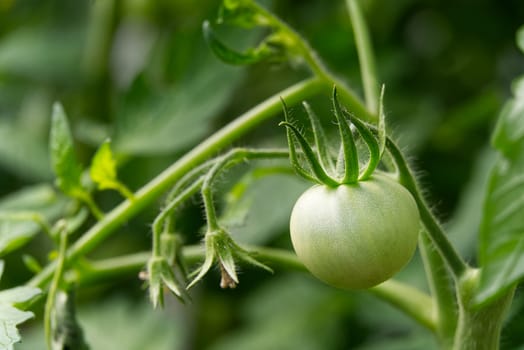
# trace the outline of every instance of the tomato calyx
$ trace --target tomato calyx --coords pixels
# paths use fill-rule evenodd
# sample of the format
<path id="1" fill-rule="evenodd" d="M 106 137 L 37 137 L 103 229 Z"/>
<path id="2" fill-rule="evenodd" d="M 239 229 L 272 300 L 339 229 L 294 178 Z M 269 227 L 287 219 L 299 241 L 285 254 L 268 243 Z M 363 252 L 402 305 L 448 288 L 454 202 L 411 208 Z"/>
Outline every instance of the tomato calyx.
<path id="1" fill-rule="evenodd" d="M 205 235 L 205 258 L 204 262 L 192 275 L 196 275 L 186 288 L 188 289 L 192 287 L 203 278 L 216 261 L 220 269 L 221 275 L 220 288 L 235 288 L 239 281 L 237 273 L 237 263 L 242 262 L 259 267 L 272 273 L 272 269 L 255 259 L 252 254 L 238 245 L 224 229 L 219 227 L 219 228 Z"/>
<path id="2" fill-rule="evenodd" d="M 146 272 L 140 274 L 147 282 L 149 286 L 149 297 L 155 309 L 158 305 L 162 306 L 164 299 L 164 290 L 168 290 L 182 302 L 189 300 L 189 296 L 186 292 L 186 271 L 182 260 L 180 251 L 182 244 L 180 237 L 176 234 L 167 232 L 162 232 L 160 236 L 160 247 L 159 252 L 155 254 L 148 260 Z"/>
<path id="3" fill-rule="evenodd" d="M 370 179 L 381 159 L 384 151 L 385 125 L 382 109 L 383 89 L 381 94 L 378 129 L 362 121 L 345 109 L 340 103 L 338 99 L 336 87 L 334 87 L 332 99 L 334 113 L 337 123 L 339 134 L 341 140 L 338 154 L 334 155 L 330 148 L 321 126 L 311 107 L 307 103 L 303 104 L 313 131 L 314 144 L 308 141 L 305 136 L 290 118 L 287 106 L 282 99 L 285 120 L 278 124 L 286 127 L 286 132 L 288 143 L 291 163 L 296 172 L 305 179 L 331 187 L 336 187 L 343 184 L 352 184 Z M 359 136 L 367 147 L 368 151 L 368 159 L 366 165 L 361 170 L 355 136 Z"/>

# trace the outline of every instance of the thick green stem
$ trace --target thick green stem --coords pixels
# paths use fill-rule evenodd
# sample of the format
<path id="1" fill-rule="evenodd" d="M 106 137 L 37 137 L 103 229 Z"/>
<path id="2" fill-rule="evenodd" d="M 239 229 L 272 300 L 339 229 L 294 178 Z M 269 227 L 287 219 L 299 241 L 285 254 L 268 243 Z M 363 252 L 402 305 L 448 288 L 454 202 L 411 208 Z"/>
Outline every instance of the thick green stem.
<path id="1" fill-rule="evenodd" d="M 459 282 L 458 287 L 459 311 L 459 320 L 455 339 L 452 350 L 498 350 L 500 342 L 500 335 L 505 315 L 513 299 L 515 288 L 513 288 L 508 292 L 490 304 L 479 309 L 475 308 L 473 300 L 477 289 L 480 275 L 478 269 L 468 269 Z"/>
<path id="2" fill-rule="evenodd" d="M 281 106 L 280 97 L 284 98 L 291 104 L 295 104 L 317 93 L 325 86 L 324 82 L 318 79 L 310 79 L 294 85 L 273 96 L 236 119 L 218 131 L 193 149 L 135 193 L 134 201 L 126 200 L 112 210 L 106 215 L 80 238 L 67 251 L 67 260 L 73 260 L 86 254 L 96 247 L 113 232 L 129 219 L 160 196 L 178 179 L 221 149 L 240 137 L 260 123 L 281 112 Z M 50 279 L 56 267 L 56 263 L 51 263 L 32 279 L 28 283 L 28 285 L 43 287 Z"/>
<path id="3" fill-rule="evenodd" d="M 448 348 L 452 345 L 456 329 L 458 316 L 456 294 L 453 285 L 452 279 L 447 272 L 445 263 L 440 255 L 433 245 L 426 232 L 419 237 L 419 249 L 424 265 L 426 276 L 431 294 L 434 298 L 433 301 L 434 305 L 433 309 L 436 320 L 436 327 L 435 331 L 443 348 Z"/>
<path id="4" fill-rule="evenodd" d="M 442 228 L 428 206 L 417 184 L 415 177 L 409 167 L 406 160 L 398 147 L 389 137 L 386 142 L 386 146 L 394 160 L 399 174 L 399 180 L 402 185 L 408 189 L 413 196 L 417 204 L 420 213 L 420 217 L 425 227 L 429 237 L 444 261 L 455 281 L 458 281 L 463 274 L 468 268 L 468 266 L 447 238 Z"/>

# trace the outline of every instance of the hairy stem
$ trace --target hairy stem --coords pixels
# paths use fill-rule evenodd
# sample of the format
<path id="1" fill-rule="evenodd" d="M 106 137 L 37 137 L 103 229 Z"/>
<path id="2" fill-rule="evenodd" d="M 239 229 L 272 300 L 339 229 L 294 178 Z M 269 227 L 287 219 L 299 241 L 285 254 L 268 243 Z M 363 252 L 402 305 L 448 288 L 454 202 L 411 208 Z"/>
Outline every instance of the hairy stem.
<path id="1" fill-rule="evenodd" d="M 412 287 L 394 280 L 390 280 L 370 289 L 372 294 L 399 309 L 430 330 L 434 330 L 437 326 L 432 307 L 433 302 L 430 296 Z M 84 262 L 82 269 L 69 271 L 66 275 L 66 281 L 80 285 L 89 285 L 106 281 L 113 281 L 117 278 L 131 274 L 136 274 L 142 270 L 151 256 L 151 252 L 147 251 L 119 257 L 115 257 L 92 262 Z M 254 258 L 275 269 L 283 269 L 303 272 L 307 272 L 306 267 L 300 262 L 295 254 L 289 250 L 256 246 L 242 245 L 243 249 L 250 252 Z M 182 253 L 183 260 L 189 264 L 199 263 L 205 256 L 205 250 L 203 245 L 183 246 Z"/>
<path id="2" fill-rule="evenodd" d="M 461 279 L 458 284 L 459 316 L 457 330 L 452 350 L 498 350 L 500 345 L 500 335 L 504 319 L 513 299 L 515 287 L 493 302 L 480 308 L 475 308 L 473 300 L 478 286 L 480 271 L 477 269 L 468 269 Z"/>
<path id="3" fill-rule="evenodd" d="M 374 122 L 378 119 L 374 111 L 369 111 L 357 96 L 346 84 L 335 77 L 325 66 L 305 39 L 293 29 L 280 19 L 262 7 L 256 4 L 258 10 L 271 20 L 273 26 L 283 31 L 288 34 L 296 46 L 296 49 L 301 53 L 302 57 L 311 71 L 317 78 L 321 80 L 331 88 L 335 85 L 339 89 L 341 100 L 348 105 L 350 111 L 354 113 L 360 118 L 369 122 Z"/>
<path id="4" fill-rule="evenodd" d="M 261 159 L 282 158 L 289 157 L 289 153 L 287 150 L 273 149 L 258 149 L 236 148 L 224 155 L 217 160 L 207 174 L 205 175 L 201 190 L 202 194 L 208 227 L 208 232 L 212 232 L 218 230 L 219 226 L 213 199 L 212 196 L 213 184 L 219 172 L 222 171 L 240 161 L 250 159 Z"/>
<path id="5" fill-rule="evenodd" d="M 468 266 L 447 238 L 442 228 L 428 206 L 422 195 L 414 176 L 409 167 L 402 153 L 395 143 L 391 139 L 387 139 L 386 146 L 395 161 L 399 175 L 399 180 L 402 185 L 408 189 L 413 196 L 417 204 L 420 214 L 421 219 L 427 231 L 428 236 L 442 257 L 455 281 L 458 281 L 468 268 Z"/>
<path id="6" fill-rule="evenodd" d="M 218 131 L 182 157 L 135 193 L 134 201 L 126 200 L 112 210 L 75 242 L 67 251 L 67 260 L 73 260 L 88 253 L 97 246 L 125 222 L 164 193 L 171 185 L 185 174 L 221 149 L 240 137 L 257 125 L 282 111 L 280 97 L 285 98 L 288 103 L 295 104 L 321 91 L 325 85 L 323 81 L 316 78 L 303 81 L 292 86 L 271 97 L 236 119 Z M 27 285 L 43 287 L 50 279 L 56 267 L 56 263 L 51 263 L 29 281 Z"/>

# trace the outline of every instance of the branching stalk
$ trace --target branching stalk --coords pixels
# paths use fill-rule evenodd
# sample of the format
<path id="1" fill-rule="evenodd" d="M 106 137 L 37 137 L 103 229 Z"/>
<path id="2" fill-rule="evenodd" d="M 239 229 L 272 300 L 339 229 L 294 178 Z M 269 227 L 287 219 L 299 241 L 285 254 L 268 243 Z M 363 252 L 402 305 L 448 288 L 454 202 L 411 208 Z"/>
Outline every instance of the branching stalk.
<path id="1" fill-rule="evenodd" d="M 125 222 L 135 215 L 165 192 L 171 185 L 185 175 L 189 171 L 203 162 L 218 151 L 240 137 L 260 123 L 281 112 L 281 97 L 291 104 L 296 104 L 322 90 L 325 86 L 324 82 L 317 77 L 300 82 L 269 98 L 219 130 L 181 158 L 135 193 L 135 197 L 133 201 L 126 200 L 109 212 L 97 223 L 92 227 L 67 250 L 67 260 L 73 260 L 88 253 L 108 237 Z M 29 281 L 27 285 L 43 287 L 50 279 L 56 267 L 56 262 L 52 262 Z"/>
<path id="2" fill-rule="evenodd" d="M 433 304 L 432 298 L 427 294 L 412 287 L 392 279 L 369 290 L 377 298 L 393 305 L 403 312 L 412 317 L 423 326 L 430 330 L 434 330 L 436 326 L 435 314 L 432 308 L 428 306 Z M 89 285 L 106 281 L 110 281 L 131 274 L 135 274 L 142 270 L 151 256 L 151 252 L 147 251 L 119 257 L 115 257 L 86 263 L 81 272 L 69 271 L 66 276 L 68 282 L 80 285 Z M 253 257 L 272 268 L 303 272 L 308 271 L 293 252 L 282 249 L 248 245 L 241 245 L 243 249 L 252 253 Z M 182 252 L 183 260 L 189 264 L 199 263 L 205 256 L 205 251 L 202 245 L 183 246 Z"/>

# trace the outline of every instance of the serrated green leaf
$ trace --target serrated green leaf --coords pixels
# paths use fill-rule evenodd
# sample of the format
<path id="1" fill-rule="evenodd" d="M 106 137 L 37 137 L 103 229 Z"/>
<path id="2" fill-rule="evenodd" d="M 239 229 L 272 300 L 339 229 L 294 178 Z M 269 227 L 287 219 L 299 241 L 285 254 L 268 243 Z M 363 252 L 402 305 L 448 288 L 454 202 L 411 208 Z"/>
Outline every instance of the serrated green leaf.
<path id="1" fill-rule="evenodd" d="M 114 189 L 117 182 L 117 178 L 116 161 L 114 158 L 111 148 L 109 139 L 101 145 L 93 157 L 90 169 L 90 175 L 93 181 L 97 184 L 99 189 Z"/>
<path id="2" fill-rule="evenodd" d="M 40 289 L 31 287 L 18 287 L 2 291 L 0 291 L 0 349 L 12 349 L 14 344 L 20 341 L 20 336 L 17 327 L 19 324 L 33 317 L 33 313 L 31 312 L 19 310 L 13 304 L 27 301 L 41 293 Z M 4 265 L 3 261 L 0 261 L 0 278 L 3 271 Z"/>
<path id="3" fill-rule="evenodd" d="M 39 215 L 44 219 L 50 222 L 62 215 L 68 202 L 66 198 L 58 195 L 50 185 L 45 184 L 28 187 L 3 198 L 0 202 L 0 241 L 0 256 L 4 255 L 22 246 L 31 240 L 37 233 L 41 231 L 41 227 L 33 220 L 28 217 L 28 220 L 22 220 L 21 214 L 27 213 Z"/>
<path id="4" fill-rule="evenodd" d="M 502 293 L 524 277 L 524 218 L 522 214 L 524 209 L 524 97 L 521 93 L 507 103 L 501 113 L 492 140 L 492 144 L 500 153 L 491 173 L 484 205 L 483 218 L 480 229 L 480 236 L 479 259 L 483 268 L 478 292 L 476 298 L 477 303 L 486 303 Z"/>
<path id="5" fill-rule="evenodd" d="M 51 161 L 52 167 L 56 176 L 56 182 L 58 187 L 66 194 L 75 197 L 80 193 L 84 192 L 81 182 L 82 168 L 75 155 L 73 139 L 67 118 L 63 108 L 60 103 L 55 103 L 53 108 L 50 137 L 50 145 Z"/>
<path id="6" fill-rule="evenodd" d="M 179 305 L 173 304 L 166 310 L 158 309 L 154 310 L 148 302 L 138 300 L 126 299 L 121 297 L 114 297 L 104 301 L 96 303 L 92 302 L 78 308 L 77 316 L 80 324 L 84 330 L 85 337 L 92 349 L 151 350 L 182 349 L 190 340 L 191 334 L 185 314 L 178 309 Z M 43 333 L 43 329 L 38 325 L 22 332 L 23 342 L 16 345 L 16 350 L 46 350 Z"/>

